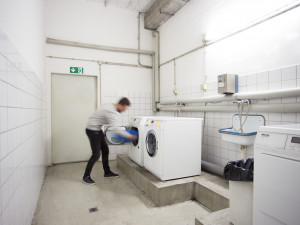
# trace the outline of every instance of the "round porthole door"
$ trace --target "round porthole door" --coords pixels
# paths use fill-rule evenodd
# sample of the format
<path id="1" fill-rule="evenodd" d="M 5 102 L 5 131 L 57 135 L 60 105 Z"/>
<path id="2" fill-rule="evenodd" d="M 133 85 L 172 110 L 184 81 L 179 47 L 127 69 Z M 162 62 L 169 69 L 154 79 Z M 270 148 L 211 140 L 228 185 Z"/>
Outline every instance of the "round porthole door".
<path id="1" fill-rule="evenodd" d="M 146 146 L 147 152 L 149 156 L 154 157 L 157 151 L 157 139 L 154 131 L 152 130 L 148 132 L 146 138 Z"/>
<path id="2" fill-rule="evenodd" d="M 114 127 L 104 127 L 104 133 L 106 141 L 109 145 L 120 145 L 124 144 L 124 140 L 123 140 L 119 138 L 118 137 L 118 136 L 116 132 L 116 128 Z M 126 127 L 119 127 L 119 129 L 125 131 L 126 129 Z"/>
<path id="3" fill-rule="evenodd" d="M 137 139 L 132 141 L 132 144 L 135 146 L 137 146 L 139 141 L 139 136 L 137 136 Z M 134 127 L 132 127 L 129 129 L 137 132 L 138 132 L 138 128 Z"/>

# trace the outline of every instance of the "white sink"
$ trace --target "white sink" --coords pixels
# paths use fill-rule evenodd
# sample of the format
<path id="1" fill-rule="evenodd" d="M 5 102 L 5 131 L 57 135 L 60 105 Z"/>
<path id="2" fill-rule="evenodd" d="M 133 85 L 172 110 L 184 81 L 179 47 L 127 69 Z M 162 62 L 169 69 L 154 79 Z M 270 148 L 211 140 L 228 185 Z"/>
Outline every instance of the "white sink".
<path id="1" fill-rule="evenodd" d="M 243 132 L 239 132 L 240 130 L 240 119 L 238 114 L 237 114 L 233 116 L 233 126 L 230 128 L 224 128 L 219 130 L 219 133 L 221 133 L 221 137 L 224 141 L 233 143 L 241 145 L 250 145 L 254 144 L 254 143 L 258 128 L 265 125 L 265 119 L 263 116 L 259 115 L 248 115 L 247 119 L 244 124 L 243 127 Z M 242 123 L 245 119 L 245 115 L 242 115 Z"/>
<path id="2" fill-rule="evenodd" d="M 219 132 L 221 133 L 221 137 L 224 141 L 233 143 L 241 145 L 250 145 L 254 144 L 255 139 L 256 135 L 257 132 L 248 133 L 244 133 L 234 132 L 237 130 L 233 128 L 226 128 L 224 129 L 220 129 Z"/>

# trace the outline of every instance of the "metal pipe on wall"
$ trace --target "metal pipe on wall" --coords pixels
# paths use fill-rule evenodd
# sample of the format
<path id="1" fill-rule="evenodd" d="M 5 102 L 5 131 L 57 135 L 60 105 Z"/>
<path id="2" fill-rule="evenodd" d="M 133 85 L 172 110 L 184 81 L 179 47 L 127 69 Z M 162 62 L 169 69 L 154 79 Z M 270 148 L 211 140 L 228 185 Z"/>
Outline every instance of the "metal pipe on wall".
<path id="1" fill-rule="evenodd" d="M 107 51 L 118 52 L 127 53 L 140 54 L 149 55 L 153 55 L 156 54 L 152 51 L 141 50 L 135 49 L 125 48 L 108 46 L 91 44 L 78 42 L 63 40 L 48 38 L 46 39 L 46 43 L 51 44 L 62 45 L 76 47 L 85 48 L 102 50 Z"/>
<path id="2" fill-rule="evenodd" d="M 222 176 L 223 174 L 224 169 L 220 166 L 214 164 L 203 160 L 201 160 L 201 165 L 202 169 L 204 169 L 214 173 L 218 175 Z"/>
<path id="3" fill-rule="evenodd" d="M 97 89 L 97 93 L 99 97 L 98 104 L 98 106 L 99 108 L 102 103 L 102 97 L 101 93 L 102 89 L 102 69 L 101 71 L 102 62 L 100 61 L 98 61 L 99 71 L 99 78 L 97 79 L 98 81 L 98 86 L 99 88 Z"/>
<path id="4" fill-rule="evenodd" d="M 154 96 L 155 100 L 154 98 L 156 104 L 159 103 L 160 99 L 160 88 L 159 71 L 159 32 L 155 31 L 153 34 L 155 41 L 155 53 L 156 53 L 154 58 L 154 62 L 153 67 L 154 65 L 154 83 L 155 81 L 154 89 L 155 93 Z"/>
<path id="5" fill-rule="evenodd" d="M 152 72 L 152 78 L 151 76 L 152 80 L 152 109 L 154 112 L 157 111 L 157 105 L 155 101 L 155 70 L 153 67 Z M 154 54 L 152 57 L 153 66 L 154 66 L 155 58 Z"/>
<path id="6" fill-rule="evenodd" d="M 175 107 L 171 107 L 159 106 L 159 110 L 162 111 L 177 112 L 175 111 L 188 112 L 198 111 L 205 112 L 237 112 L 238 110 L 238 106 L 236 105 L 222 105 L 218 106 L 193 106 Z M 289 113 L 298 113 L 300 108 L 300 103 L 296 103 L 292 104 L 253 104 L 249 106 L 249 111 L 254 112 L 268 112 Z"/>
<path id="7" fill-rule="evenodd" d="M 142 64 L 142 66 L 135 64 L 129 64 L 125 63 L 113 62 L 102 61 L 101 60 L 102 64 L 111 65 L 120 66 L 135 67 L 151 69 L 153 68 L 150 66 L 143 66 Z M 86 61 L 91 62 L 99 62 L 99 60 L 92 60 L 88 59 L 74 58 L 63 57 L 51 56 L 46 56 L 49 58 L 63 59 L 70 60 Z"/>
<path id="8" fill-rule="evenodd" d="M 199 103 L 210 102 L 229 101 L 241 99 L 260 100 L 269 99 L 280 98 L 295 97 L 299 97 L 300 95 L 300 88 L 292 88 L 290 89 L 286 89 L 270 91 L 260 92 L 254 92 L 236 93 L 232 95 L 219 95 L 203 97 L 193 98 L 179 99 L 165 100 L 161 100 L 160 104 L 163 105 L 173 104 L 178 103 Z"/>
<path id="9" fill-rule="evenodd" d="M 138 41 L 138 50 L 140 50 L 140 45 L 141 41 L 140 38 L 141 34 L 140 27 L 140 18 L 141 12 L 139 12 L 138 15 L 138 39 L 137 37 Z M 138 65 L 142 66 L 149 67 L 148 65 L 142 64 L 140 59 L 140 55 L 138 52 Z M 153 61 L 152 62 L 153 64 Z"/>

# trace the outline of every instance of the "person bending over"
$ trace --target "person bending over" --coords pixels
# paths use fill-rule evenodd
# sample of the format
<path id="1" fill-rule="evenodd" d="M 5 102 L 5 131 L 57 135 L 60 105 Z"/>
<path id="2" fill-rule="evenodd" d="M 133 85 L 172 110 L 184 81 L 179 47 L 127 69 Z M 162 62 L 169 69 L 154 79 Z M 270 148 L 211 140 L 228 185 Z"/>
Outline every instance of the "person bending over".
<path id="1" fill-rule="evenodd" d="M 102 152 L 102 161 L 104 172 L 104 177 L 118 177 L 119 175 L 114 173 L 110 170 L 109 163 L 109 148 L 106 142 L 104 134 L 102 130 L 104 125 L 115 127 L 115 132 L 122 136 L 133 140 L 137 138 L 135 135 L 131 135 L 117 127 L 120 123 L 119 124 L 120 117 L 120 113 L 124 112 L 130 106 L 130 102 L 127 97 L 122 97 L 117 104 L 104 104 L 99 107 L 96 112 L 95 112 L 89 117 L 86 129 L 86 133 L 89 139 L 92 151 L 92 155 L 89 160 L 87 164 L 83 178 L 83 182 L 87 184 L 95 184 L 94 180 L 90 176 L 92 169 L 94 165 L 99 159 Z"/>

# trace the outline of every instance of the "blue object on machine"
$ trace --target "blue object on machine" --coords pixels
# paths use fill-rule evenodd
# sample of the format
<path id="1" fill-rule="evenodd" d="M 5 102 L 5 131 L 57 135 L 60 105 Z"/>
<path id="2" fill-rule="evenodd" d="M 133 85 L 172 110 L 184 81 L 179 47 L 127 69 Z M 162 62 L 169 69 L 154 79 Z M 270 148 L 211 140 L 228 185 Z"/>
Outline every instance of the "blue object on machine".
<path id="1" fill-rule="evenodd" d="M 118 140 L 122 142 L 123 143 L 129 143 L 133 141 L 135 141 L 130 139 L 129 139 L 118 134 L 116 134 L 113 138 L 115 139 L 113 140 Z M 127 130 L 124 132 L 128 132 L 126 133 L 133 135 L 138 136 L 138 131 L 134 130 Z"/>

